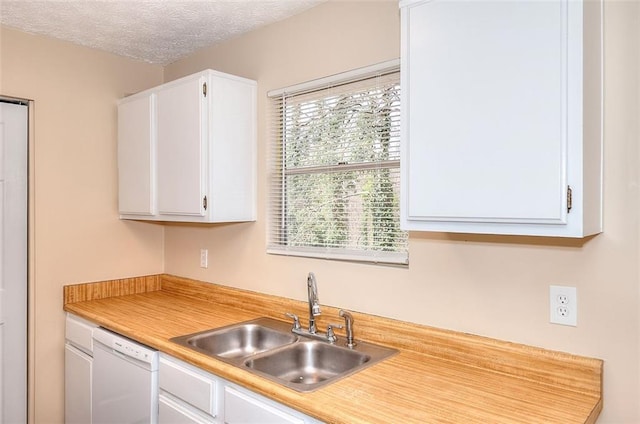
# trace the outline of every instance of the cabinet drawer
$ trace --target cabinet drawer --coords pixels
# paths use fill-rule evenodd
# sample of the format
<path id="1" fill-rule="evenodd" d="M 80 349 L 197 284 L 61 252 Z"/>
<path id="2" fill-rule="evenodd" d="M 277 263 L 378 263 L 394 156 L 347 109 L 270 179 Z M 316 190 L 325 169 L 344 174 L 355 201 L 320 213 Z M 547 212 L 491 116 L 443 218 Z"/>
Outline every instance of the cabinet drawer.
<path id="1" fill-rule="evenodd" d="M 284 423 L 299 424 L 305 424 L 304 420 L 275 407 L 255 397 L 245 394 L 230 387 L 225 387 L 224 399 L 225 419 L 225 424 L 280 424 Z"/>
<path id="2" fill-rule="evenodd" d="M 93 338 L 92 340 L 93 331 L 97 326 L 97 325 L 71 314 L 67 314 L 66 321 L 65 336 L 67 341 L 68 341 L 74 346 L 88 354 L 91 355 L 93 351 Z"/>
<path id="3" fill-rule="evenodd" d="M 217 406 L 215 401 L 216 385 L 214 381 L 186 364 L 178 363 L 161 356 L 159 368 L 159 383 L 160 389 L 165 391 L 199 409 L 213 416 L 217 416 Z"/>
<path id="4" fill-rule="evenodd" d="M 159 407 L 158 424 L 213 424 L 214 422 L 211 418 L 202 416 L 194 411 L 188 409 L 184 406 L 161 394 L 159 400 Z"/>

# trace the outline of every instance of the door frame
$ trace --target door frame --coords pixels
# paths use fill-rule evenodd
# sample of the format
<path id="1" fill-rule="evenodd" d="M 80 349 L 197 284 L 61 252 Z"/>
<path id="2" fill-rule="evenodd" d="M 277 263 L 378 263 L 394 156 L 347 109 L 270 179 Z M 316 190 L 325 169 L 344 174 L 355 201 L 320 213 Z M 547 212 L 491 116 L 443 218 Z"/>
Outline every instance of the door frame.
<path id="1" fill-rule="evenodd" d="M 34 349 L 35 344 L 33 339 L 35 332 L 33 331 L 34 301 L 33 279 L 35 267 L 34 254 L 34 234 L 33 230 L 34 216 L 34 200 L 33 196 L 34 168 L 33 144 L 34 126 L 34 101 L 27 99 L 0 95 L 0 102 L 21 105 L 27 107 L 26 167 L 25 171 L 26 181 L 26 238 L 25 242 L 26 248 L 26 290 L 25 297 L 26 301 L 25 326 L 27 332 L 25 340 L 26 358 L 25 371 L 26 375 L 24 375 L 26 387 L 25 399 L 26 405 L 24 405 L 27 422 L 33 423 L 34 409 L 33 401 L 34 397 L 34 376 L 33 367 L 35 354 Z"/>

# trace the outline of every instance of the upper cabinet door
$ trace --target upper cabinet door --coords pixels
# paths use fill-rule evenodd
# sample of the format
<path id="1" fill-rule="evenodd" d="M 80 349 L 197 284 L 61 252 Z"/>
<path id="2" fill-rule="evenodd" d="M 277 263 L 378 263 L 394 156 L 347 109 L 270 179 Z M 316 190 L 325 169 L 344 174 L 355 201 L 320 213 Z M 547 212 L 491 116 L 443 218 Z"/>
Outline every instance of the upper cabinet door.
<path id="1" fill-rule="evenodd" d="M 137 216 L 152 216 L 156 213 L 155 190 L 155 150 L 156 144 L 155 115 L 156 99 L 155 93 L 123 99 L 118 106 L 118 164 L 119 186 L 119 213 Z"/>
<path id="2" fill-rule="evenodd" d="M 581 237 L 601 231 L 601 7 L 599 3 L 584 4 L 579 1 L 556 0 L 544 1 L 477 1 L 433 0 L 402 2 L 402 68 L 403 101 L 402 164 L 402 226 L 409 230 Z"/>
<path id="3" fill-rule="evenodd" d="M 159 215 L 204 216 L 205 212 L 206 174 L 205 176 L 207 135 L 207 104 L 205 94 L 205 77 L 197 77 L 183 80 L 178 84 L 168 84 L 157 91 L 157 110 L 158 114 L 157 129 L 158 211 Z"/>

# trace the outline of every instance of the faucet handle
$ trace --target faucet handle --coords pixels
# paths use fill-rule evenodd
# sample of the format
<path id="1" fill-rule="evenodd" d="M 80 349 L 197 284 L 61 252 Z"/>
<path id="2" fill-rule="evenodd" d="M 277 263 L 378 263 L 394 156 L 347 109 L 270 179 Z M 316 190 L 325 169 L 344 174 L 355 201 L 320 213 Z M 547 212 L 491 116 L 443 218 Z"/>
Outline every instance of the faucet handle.
<path id="1" fill-rule="evenodd" d="M 336 342 L 337 341 L 337 337 L 334 332 L 334 328 L 337 328 L 342 329 L 344 325 L 338 324 L 329 324 L 327 327 L 326 337 L 328 342 L 332 344 Z"/>
<path id="2" fill-rule="evenodd" d="M 288 312 L 284 314 L 286 315 L 286 316 L 293 319 L 293 330 L 300 330 L 301 328 L 300 322 L 298 316 L 295 314 Z"/>

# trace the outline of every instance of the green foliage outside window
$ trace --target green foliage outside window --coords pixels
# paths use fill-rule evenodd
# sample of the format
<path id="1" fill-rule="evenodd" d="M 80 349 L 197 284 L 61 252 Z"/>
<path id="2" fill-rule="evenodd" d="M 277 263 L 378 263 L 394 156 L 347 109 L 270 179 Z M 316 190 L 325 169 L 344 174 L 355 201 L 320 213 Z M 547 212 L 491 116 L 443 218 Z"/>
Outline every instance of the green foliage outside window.
<path id="1" fill-rule="evenodd" d="M 399 83 L 391 85 L 303 100 L 286 102 L 282 108 L 284 155 L 282 214 L 283 214 L 281 243 L 290 246 L 333 248 L 372 251 L 391 251 L 406 250 L 407 234 L 399 229 L 399 136 L 400 96 Z"/>

